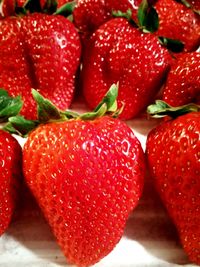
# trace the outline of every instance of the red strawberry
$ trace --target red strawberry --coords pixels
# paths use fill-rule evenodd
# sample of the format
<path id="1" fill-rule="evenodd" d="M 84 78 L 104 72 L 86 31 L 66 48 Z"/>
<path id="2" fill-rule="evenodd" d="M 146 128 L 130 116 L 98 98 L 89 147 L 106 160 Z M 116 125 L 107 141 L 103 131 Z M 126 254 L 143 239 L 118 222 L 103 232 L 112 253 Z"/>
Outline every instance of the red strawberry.
<path id="1" fill-rule="evenodd" d="M 4 17 L 10 16 L 14 14 L 15 6 L 15 0 L 2 0 L 1 3 L 1 9 L 0 14 Z"/>
<path id="2" fill-rule="evenodd" d="M 177 63 L 172 66 L 171 70 L 168 75 L 165 87 L 164 86 L 163 98 L 169 105 L 176 106 L 183 105 L 188 103 L 193 102 L 200 104 L 200 53 L 195 52 L 189 53 L 184 54 L 178 59 Z"/>
<path id="3" fill-rule="evenodd" d="M 0 87 L 4 88 L 13 96 L 21 94 L 25 104 L 21 113 L 28 118 L 36 118 L 36 106 L 31 95 L 31 88 L 34 88 L 41 92 L 41 94 L 53 101 L 59 108 L 66 109 L 71 103 L 74 91 L 74 80 L 77 67 L 78 67 L 80 54 L 80 43 L 78 35 L 72 23 L 64 17 L 34 13 L 34 14 L 17 18 L 16 17 L 8 18 L 0 21 Z"/>
<path id="4" fill-rule="evenodd" d="M 22 173 L 21 168 L 22 155 L 21 148 L 16 139 L 6 132 L 0 129 L 0 174 L 1 172 L 0 179 L 0 236 L 5 232 L 9 225 L 16 205 L 16 201 L 18 193 L 20 181 Z"/>
<path id="5" fill-rule="evenodd" d="M 162 85 L 163 80 L 169 69 L 171 57 L 167 50 L 161 46 L 157 38 L 151 33 L 144 33 L 130 25 L 127 19 L 117 18 L 109 21 L 100 27 L 92 36 L 89 41 L 86 53 L 83 58 L 83 89 L 86 100 L 90 107 L 94 108 L 106 92 L 107 89 L 111 84 L 119 82 L 119 103 L 124 102 L 125 106 L 120 118 L 129 119 L 139 114 L 153 99 L 155 95 Z"/>
<path id="6" fill-rule="evenodd" d="M 74 22 L 77 27 L 86 37 L 90 35 L 101 25 L 112 18 L 112 11 L 116 11 L 119 10 L 125 13 L 128 9 L 132 9 L 133 14 L 134 19 L 136 16 L 136 12 L 141 1 L 142 0 L 135 0 L 131 1 L 125 0 L 117 0 L 119 1 L 113 0 L 78 0 L 77 3 L 76 7 L 73 12 Z"/>
<path id="7" fill-rule="evenodd" d="M 46 112 L 53 113 L 60 122 L 45 123 L 30 133 L 23 151 L 23 166 L 26 181 L 37 200 L 46 218 L 49 223 L 58 242 L 68 260 L 80 266 L 88 266 L 97 262 L 111 251 L 120 240 L 129 214 L 137 204 L 142 192 L 144 175 L 144 155 L 140 144 L 132 131 L 125 123 L 106 115 L 98 118 L 108 110 L 113 110 L 114 101 L 107 95 L 96 111 L 79 117 L 68 120 L 61 114 L 53 108 L 53 112 L 49 110 L 50 106 L 48 101 Z M 39 98 L 39 103 L 43 102 L 47 103 L 37 93 L 34 98 Z M 112 87 L 110 93 L 117 89 Z"/>
<path id="8" fill-rule="evenodd" d="M 147 153 L 149 168 L 155 183 L 158 192 L 161 198 L 178 230 L 182 244 L 191 261 L 200 264 L 200 218 L 199 214 L 200 200 L 200 140 L 200 112 L 194 112 L 187 114 L 160 124 L 160 125 L 151 131 L 147 139 Z M 160 114 L 165 114 L 165 110 L 160 109 Z M 173 110 L 168 114 L 173 115 Z M 196 106 L 196 110 L 200 110 L 200 108 Z M 168 110 L 169 113 L 169 107 L 165 106 Z M 194 110 L 194 106 L 192 106 L 192 110 Z M 180 115 L 184 110 L 180 111 Z"/>
<path id="9" fill-rule="evenodd" d="M 189 0 L 189 3 L 192 5 L 193 9 L 200 12 L 200 1 L 198 0 Z"/>
<path id="10" fill-rule="evenodd" d="M 157 32 L 157 36 L 163 36 L 169 38 L 176 39 L 184 43 L 185 47 L 185 51 L 194 51 L 200 44 L 200 16 L 196 14 L 190 9 L 174 0 L 158 0 L 155 5 L 156 10 L 159 16 L 159 28 Z"/>

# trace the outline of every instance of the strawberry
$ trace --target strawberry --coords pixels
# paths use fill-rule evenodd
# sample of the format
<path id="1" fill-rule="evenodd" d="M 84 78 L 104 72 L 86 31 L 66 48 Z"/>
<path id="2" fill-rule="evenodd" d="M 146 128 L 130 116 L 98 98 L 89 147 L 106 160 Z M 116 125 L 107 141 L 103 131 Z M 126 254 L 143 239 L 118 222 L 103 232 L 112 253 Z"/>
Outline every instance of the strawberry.
<path id="1" fill-rule="evenodd" d="M 21 166 L 22 160 L 22 152 L 20 146 L 14 137 L 8 133 L 0 129 L 0 174 L 1 172 L 0 179 L 0 236 L 5 232 L 9 225 L 15 208 L 19 187 L 22 174 Z"/>
<path id="2" fill-rule="evenodd" d="M 115 18 L 105 23 L 91 36 L 85 53 L 83 56 L 83 70 L 82 74 L 84 95 L 87 102 L 90 107 L 94 108 L 106 92 L 107 89 L 111 84 L 119 82 L 119 95 L 118 99 L 119 105 L 123 102 L 125 107 L 120 117 L 123 119 L 129 119 L 138 115 L 153 99 L 155 95 L 160 88 L 169 69 L 171 61 L 171 57 L 167 49 L 161 46 L 156 36 L 150 33 L 144 33 L 138 29 L 133 27 L 125 18 Z"/>
<path id="3" fill-rule="evenodd" d="M 187 53 L 182 55 L 178 60 L 172 67 L 167 78 L 163 93 L 163 100 L 172 106 L 176 106 L 183 105 L 188 103 L 193 102 L 200 104 L 200 53 L 196 52 Z"/>
<path id="4" fill-rule="evenodd" d="M 198 0 L 189 0 L 189 2 L 194 10 L 200 12 L 200 1 Z"/>
<path id="5" fill-rule="evenodd" d="M 142 0 L 132 0 L 134 1 L 122 0 L 118 1 L 112 0 L 78 0 L 75 8 L 73 12 L 74 22 L 76 26 L 80 31 L 83 35 L 84 37 L 88 37 L 89 36 L 101 25 L 112 18 L 112 11 L 122 10 L 120 11 L 125 12 L 129 9 L 133 10 L 132 11 L 134 19 L 136 16 L 136 12 L 141 1 Z"/>
<path id="6" fill-rule="evenodd" d="M 0 12 L 1 16 L 5 17 L 10 16 L 14 14 L 15 4 L 15 0 L 2 0 L 1 3 L 1 7 Z"/>
<path id="7" fill-rule="evenodd" d="M 18 17 L 10 17 L 0 21 L 0 87 L 5 88 L 11 96 L 15 96 L 21 94 L 24 101 L 24 106 L 21 113 L 28 118 L 36 118 L 36 107 L 31 94 L 31 88 L 35 88 L 52 101 L 60 108 L 65 109 L 69 106 L 72 100 L 74 92 L 74 80 L 76 71 L 79 64 L 80 50 L 80 42 L 78 34 L 73 24 L 63 16 L 34 13 L 26 16 Z"/>
<path id="8" fill-rule="evenodd" d="M 2 0 L 2 7 L 0 11 L 0 15 L 3 17 L 6 17 L 20 14 L 25 13 L 29 13 L 38 12 L 52 14 L 62 7 L 63 8 L 67 3 L 71 4 L 66 8 L 70 7 L 68 11 L 72 12 L 71 8 L 73 9 L 76 3 L 76 1 L 64 0 Z"/>
<path id="9" fill-rule="evenodd" d="M 58 242 L 69 262 L 75 263 L 79 266 L 88 266 L 97 262 L 111 251 L 120 240 L 129 214 L 137 204 L 142 192 L 144 175 L 144 155 L 140 143 L 132 131 L 124 122 L 105 114 L 107 110 L 113 113 L 116 105 L 114 101 L 117 87 L 113 86 L 95 112 L 81 115 L 60 112 L 53 107 L 49 101 L 45 100 L 34 90 L 34 95 L 40 105 L 39 110 L 39 121 L 46 122 L 30 133 L 23 149 L 23 168 L 26 181 L 40 206 Z M 54 115 L 54 121 L 47 123 L 49 114 Z M 10 123 L 17 125 L 17 118 L 10 118 Z M 45 114 L 42 113 L 41 107 L 45 108 Z M 66 115 L 72 118 L 66 121 Z M 17 131 L 23 127 L 18 126 Z M 55 122 L 56 118 L 60 122 Z"/>
<path id="10" fill-rule="evenodd" d="M 199 177 L 200 167 L 200 111 L 200 107 L 192 105 L 190 105 L 190 110 L 197 111 L 186 114 L 189 110 L 189 107 L 173 108 L 163 102 L 158 101 L 156 106 L 150 106 L 149 111 L 151 113 L 158 116 L 164 116 L 166 113 L 175 118 L 162 123 L 150 132 L 147 139 L 147 146 L 146 151 L 148 160 L 149 168 L 158 192 L 169 214 L 176 226 L 183 246 L 191 261 L 200 265 L 200 218 L 199 214 L 200 200 L 200 181 Z"/>
<path id="11" fill-rule="evenodd" d="M 163 36 L 165 37 L 179 40 L 183 42 L 185 46 L 184 51 L 194 51 L 200 44 L 200 16 L 184 5 L 174 0 L 158 0 L 155 5 L 155 8 L 158 14 L 159 18 L 159 27 L 156 33 L 159 36 Z"/>

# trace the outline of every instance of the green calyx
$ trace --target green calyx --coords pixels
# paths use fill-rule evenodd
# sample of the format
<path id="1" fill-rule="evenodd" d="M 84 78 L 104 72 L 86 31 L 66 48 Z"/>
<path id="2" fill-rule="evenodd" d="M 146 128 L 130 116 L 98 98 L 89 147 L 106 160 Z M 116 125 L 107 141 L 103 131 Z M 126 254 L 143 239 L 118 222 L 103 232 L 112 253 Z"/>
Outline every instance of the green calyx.
<path id="1" fill-rule="evenodd" d="M 114 117 L 117 117 L 121 113 L 123 109 L 123 105 L 119 110 L 117 107 L 117 101 L 116 101 L 118 93 L 118 84 L 113 84 L 97 107 L 94 110 L 94 111 L 81 114 L 68 110 L 66 111 L 62 111 L 55 107 L 52 102 L 42 96 L 40 93 L 33 89 L 32 92 L 34 99 L 37 104 L 37 120 L 28 120 L 23 117 L 19 115 L 13 116 L 8 118 L 8 122 L 3 129 L 9 132 L 20 135 L 25 136 L 39 125 L 51 122 L 55 122 L 67 121 L 72 119 L 79 120 L 93 120 L 102 116 L 107 115 Z"/>
<path id="2" fill-rule="evenodd" d="M 21 109 L 23 104 L 22 100 L 20 96 L 16 97 L 11 97 L 9 96 L 7 91 L 3 89 L 0 89 L 0 122 L 4 122 L 8 121 L 9 117 L 15 116 L 19 113 Z"/>
<path id="3" fill-rule="evenodd" d="M 148 115 L 149 115 L 154 118 L 162 118 L 168 116 L 172 118 L 176 118 L 182 115 L 192 112 L 199 112 L 200 110 L 200 106 L 193 103 L 177 107 L 175 107 L 171 106 L 164 101 L 160 100 L 156 100 L 155 102 L 156 103 L 149 106 L 148 105 L 147 111 Z"/>
<path id="4" fill-rule="evenodd" d="M 159 28 L 159 19 L 158 14 L 156 10 L 153 6 L 149 4 L 148 0 L 142 0 L 141 4 L 139 6 L 137 13 L 137 21 L 139 22 L 135 22 L 132 17 L 132 13 L 131 9 L 129 9 L 125 12 L 117 11 L 113 11 L 112 13 L 113 17 L 118 18 L 120 17 L 128 20 L 130 24 L 139 29 L 145 33 L 152 33 L 156 32 Z M 184 44 L 181 41 L 168 38 L 164 37 L 158 37 L 158 39 L 161 45 L 166 47 L 169 51 L 177 53 L 182 52 L 184 48 Z M 181 0 L 184 1 L 186 0 Z"/>
<path id="5" fill-rule="evenodd" d="M 27 0 L 22 7 L 20 5 L 19 7 L 16 0 L 15 3 L 15 13 L 18 15 L 25 15 L 27 14 L 36 12 L 48 14 L 61 15 L 66 17 L 71 16 L 76 5 L 76 1 L 73 1 L 69 2 L 58 8 L 58 4 L 57 0 L 46 0 L 44 6 L 41 6 L 41 1 L 39 0 Z"/>
<path id="6" fill-rule="evenodd" d="M 125 18 L 135 27 L 137 27 L 144 32 L 150 32 L 152 33 L 158 30 L 159 25 L 159 21 L 157 12 L 155 8 L 151 5 L 150 6 L 147 0 L 143 0 L 139 6 L 138 10 L 137 15 L 138 22 L 136 23 L 132 18 L 132 13 L 131 9 L 129 9 L 125 12 L 117 11 L 113 11 L 112 13 L 113 17 L 118 17 Z"/>

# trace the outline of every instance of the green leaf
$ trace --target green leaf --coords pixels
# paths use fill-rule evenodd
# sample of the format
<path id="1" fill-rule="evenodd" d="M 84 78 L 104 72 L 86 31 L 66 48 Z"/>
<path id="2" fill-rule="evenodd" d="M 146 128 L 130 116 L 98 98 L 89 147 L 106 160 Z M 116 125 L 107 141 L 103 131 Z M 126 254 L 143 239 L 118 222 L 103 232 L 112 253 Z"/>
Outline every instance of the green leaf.
<path id="1" fill-rule="evenodd" d="M 23 105 L 23 103 L 20 96 L 15 97 L 11 97 L 9 96 L 7 91 L 3 89 L 0 89 L 0 122 L 4 122 L 8 120 L 9 117 L 17 115 L 20 111 Z"/>
<path id="2" fill-rule="evenodd" d="M 66 17 L 70 16 L 73 12 L 74 9 L 76 5 L 76 1 L 72 1 L 70 2 L 69 2 L 65 4 L 59 8 L 54 12 L 54 15 L 62 15 Z"/>
<path id="3" fill-rule="evenodd" d="M 119 10 L 115 11 L 114 9 L 112 12 L 112 16 L 115 18 L 124 18 L 128 20 L 130 24 L 134 26 L 134 27 L 138 27 L 136 23 L 132 18 L 132 11 L 133 10 L 129 9 L 125 12 L 123 12 Z"/>
<path id="4" fill-rule="evenodd" d="M 119 10 L 113 10 L 112 12 L 112 16 L 115 17 L 126 18 L 129 22 L 131 20 L 132 16 L 132 11 L 130 8 L 125 12 L 123 12 Z"/>
<path id="5" fill-rule="evenodd" d="M 147 16 L 148 10 L 149 7 L 148 2 L 147 0 L 143 0 L 139 6 L 137 15 L 139 23 L 140 26 L 142 27 L 146 25 Z"/>
<path id="6" fill-rule="evenodd" d="M 119 85 L 117 84 L 113 84 L 108 91 L 102 100 L 94 110 L 93 112 L 86 113 L 80 116 L 80 119 L 86 120 L 93 119 L 104 116 L 106 113 L 110 113 L 112 116 L 116 117 L 117 114 L 121 112 L 117 108 L 117 102 L 116 100 L 118 95 L 118 91 Z"/>
<path id="7" fill-rule="evenodd" d="M 53 120 L 57 120 L 61 119 L 61 114 L 59 110 L 54 106 L 52 102 L 45 98 L 34 89 L 32 89 L 32 94 L 37 104 L 37 106 L 38 120 L 42 123 L 49 122 L 47 121 Z"/>
<path id="8" fill-rule="evenodd" d="M 21 136 L 27 136 L 28 133 L 34 129 L 39 125 L 39 122 L 36 120 L 28 120 L 26 119 L 22 116 L 16 116 L 14 117 L 10 117 L 8 123 L 2 128 L 5 130 L 11 133 L 20 135 Z"/>
<path id="9" fill-rule="evenodd" d="M 54 14 L 52 13 L 56 12 L 57 8 L 57 0 L 46 0 L 44 7 L 42 9 L 43 12 L 49 14 Z"/>
<path id="10" fill-rule="evenodd" d="M 146 32 L 150 32 L 152 33 L 158 30 L 159 25 L 159 21 L 158 14 L 156 10 L 152 5 L 151 7 L 148 3 L 148 0 L 143 0 L 140 5 L 138 9 L 137 18 L 138 16 L 139 27 L 142 29 Z"/>
<path id="11" fill-rule="evenodd" d="M 172 39 L 164 37 L 158 37 L 159 41 L 163 46 L 167 47 L 167 49 L 171 50 L 171 51 L 176 53 L 181 52 L 182 52 L 184 48 L 184 44 L 180 41 L 175 39 Z"/>
<path id="12" fill-rule="evenodd" d="M 25 12 L 29 11 L 31 13 L 37 12 L 41 12 L 42 11 L 41 9 L 40 0 L 27 0 L 23 8 L 25 10 L 27 11 Z"/>
<path id="13" fill-rule="evenodd" d="M 114 112 L 112 111 L 116 111 L 117 108 L 116 99 L 117 98 L 119 85 L 117 84 L 113 84 L 108 91 L 102 100 L 95 109 L 94 112 L 95 110 L 95 112 L 99 110 L 103 104 L 106 104 L 107 108 L 107 111 Z"/>
<path id="14" fill-rule="evenodd" d="M 175 118 L 182 115 L 192 112 L 196 112 L 200 111 L 200 106 L 193 103 L 177 107 L 175 107 L 171 106 L 164 101 L 160 100 L 156 100 L 155 103 L 147 107 L 147 112 L 151 117 L 156 118 L 161 118 L 167 116 L 171 116 L 169 117 Z"/>

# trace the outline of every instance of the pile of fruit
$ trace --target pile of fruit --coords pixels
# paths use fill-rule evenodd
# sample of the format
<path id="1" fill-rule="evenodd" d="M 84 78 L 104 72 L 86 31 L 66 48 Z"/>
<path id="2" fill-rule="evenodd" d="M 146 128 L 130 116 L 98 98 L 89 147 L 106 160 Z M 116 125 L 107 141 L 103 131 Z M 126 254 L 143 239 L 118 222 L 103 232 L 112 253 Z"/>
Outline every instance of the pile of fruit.
<path id="1" fill-rule="evenodd" d="M 94 264 L 110 253 L 122 237 L 125 225 L 129 215 L 137 205 L 142 195 L 146 171 L 150 172 L 154 184 L 168 212 L 178 231 L 181 242 L 190 261 L 200 265 L 200 63 L 200 54 L 198 50 L 200 43 L 200 0 L 119 0 L 79 0 L 71 2 L 64 0 L 2 0 L 0 20 L 0 89 L 0 122 L 4 122 L 4 127 L 0 131 L 0 236 L 7 230 L 24 180 L 37 201 L 59 244 L 68 261 L 79 266 L 88 266 Z M 132 119 L 145 113 L 146 108 L 149 116 L 160 118 L 159 124 L 148 134 L 145 153 L 139 141 L 124 120 Z M 82 114 L 68 109 L 76 96 L 86 103 L 92 111 Z M 12 134 L 16 134 L 27 138 L 23 149 Z"/>

